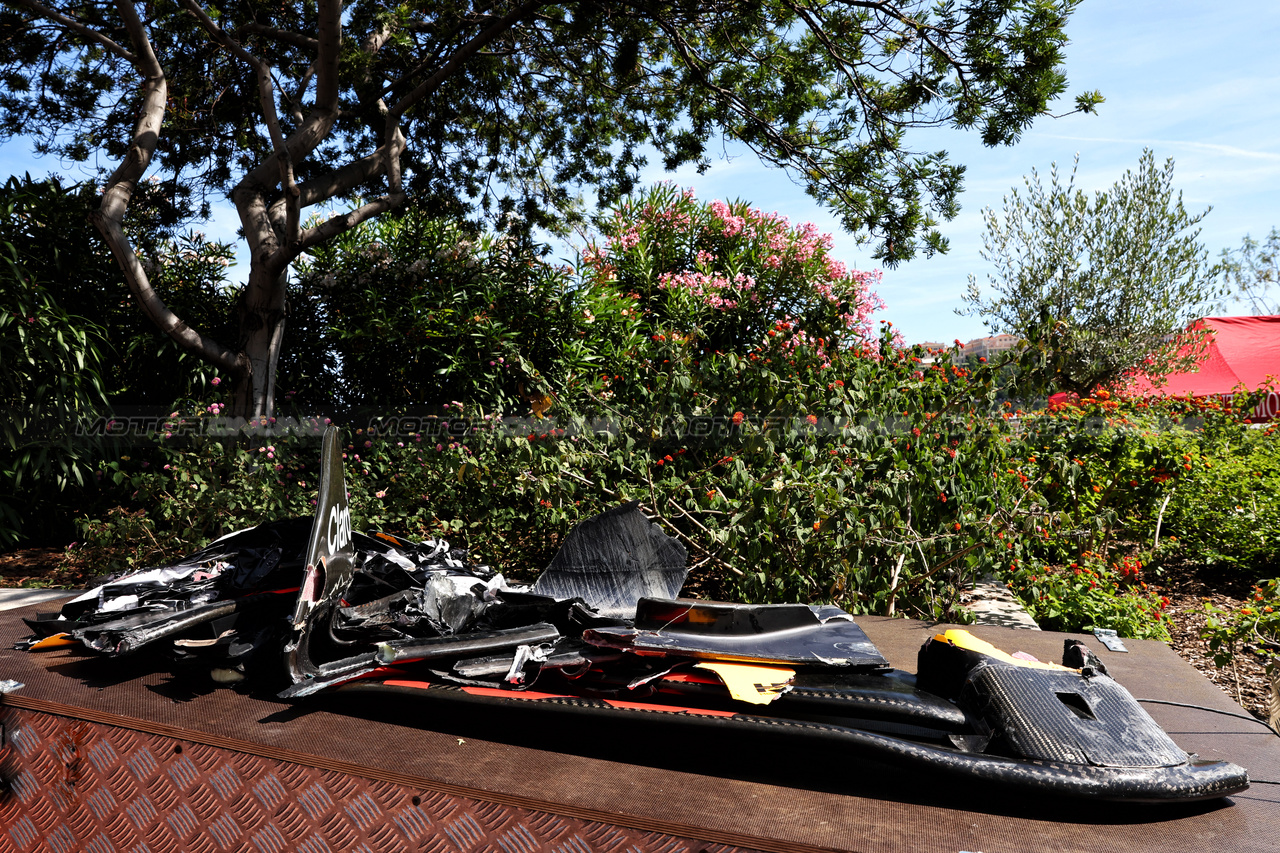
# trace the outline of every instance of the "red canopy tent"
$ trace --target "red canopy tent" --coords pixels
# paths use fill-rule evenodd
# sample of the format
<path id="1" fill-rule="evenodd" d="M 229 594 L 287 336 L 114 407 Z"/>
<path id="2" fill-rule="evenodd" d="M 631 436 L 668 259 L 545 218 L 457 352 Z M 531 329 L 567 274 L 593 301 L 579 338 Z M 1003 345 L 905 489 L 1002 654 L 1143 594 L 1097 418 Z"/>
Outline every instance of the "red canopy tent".
<path id="1" fill-rule="evenodd" d="M 1280 395 L 1276 390 L 1280 385 L 1280 315 L 1263 316 L 1209 317 L 1197 321 L 1190 329 L 1208 329 L 1211 334 L 1197 372 L 1170 373 L 1159 386 L 1144 377 L 1133 379 L 1127 390 L 1129 394 L 1153 396 L 1230 397 L 1238 390 L 1255 391 L 1262 389 L 1271 389 L 1255 409 L 1251 420 L 1274 420 L 1280 412 Z"/>

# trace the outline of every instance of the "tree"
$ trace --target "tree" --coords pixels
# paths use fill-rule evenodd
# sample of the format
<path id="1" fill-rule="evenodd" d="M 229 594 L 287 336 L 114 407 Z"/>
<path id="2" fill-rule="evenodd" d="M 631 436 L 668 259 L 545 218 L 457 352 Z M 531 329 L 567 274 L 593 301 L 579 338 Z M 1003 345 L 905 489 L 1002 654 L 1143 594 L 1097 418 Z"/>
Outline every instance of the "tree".
<path id="1" fill-rule="evenodd" d="M 987 276 L 992 293 L 988 298 L 971 275 L 964 313 L 982 315 L 988 329 L 1017 335 L 1029 341 L 1022 358 L 1024 389 L 1053 387 L 1085 394 L 1136 369 L 1154 378 L 1193 365 L 1198 350 L 1184 329 L 1222 292 L 1216 283 L 1217 268 L 1208 264 L 1207 251 L 1198 241 L 1199 224 L 1208 211 L 1189 215 L 1172 185 L 1174 163 L 1171 159 L 1159 168 L 1150 149 L 1143 152 L 1136 170 L 1128 170 L 1109 190 L 1096 192 L 1092 198 L 1074 187 L 1078 158 L 1064 187 L 1055 164 L 1046 188 L 1035 171 L 1025 181 L 1027 193 L 1021 197 L 1016 189 L 1004 199 L 1002 216 L 986 208 L 983 258 L 996 265 L 996 274 Z"/>
<path id="2" fill-rule="evenodd" d="M 1234 287 L 1231 296 L 1246 301 L 1252 313 L 1266 315 L 1280 313 L 1280 295 L 1273 292 L 1280 284 L 1280 229 L 1273 227 L 1263 242 L 1259 242 L 1246 235 L 1239 249 L 1222 251 L 1221 260 L 1227 280 Z"/>
<path id="3" fill-rule="evenodd" d="M 651 142 L 669 168 L 692 162 L 706 167 L 715 135 L 741 140 L 768 162 L 789 168 L 815 197 L 838 210 L 846 227 L 880 243 L 876 255 L 888 263 L 944 248 L 935 217 L 953 218 L 964 167 L 908 147 L 903 134 L 914 125 L 977 128 L 988 145 L 1009 144 L 1066 89 L 1060 66 L 1066 21 L 1079 0 L 993 0 L 960 8 L 917 0 L 783 0 L 777 3 L 698 0 L 683 3 L 510 0 L 488 3 L 415 0 L 393 7 L 372 0 L 262 3 L 188 0 L 86 4 L 60 0 L 3 0 L 0 134 L 34 134 L 40 150 L 78 161 L 99 157 L 116 159 L 95 218 L 144 313 L 184 349 L 229 372 L 236 381 L 235 413 L 270 412 L 287 315 L 286 273 L 297 257 L 359 224 L 416 200 L 438 214 L 487 216 L 506 228 L 550 224 L 582 185 L 597 185 L 605 203 L 630 189 L 642 160 L 638 147 Z M 237 208 L 252 264 L 239 310 L 239 339 L 229 346 L 192 327 L 159 297 L 122 224 L 139 182 L 152 168 L 172 194 L 201 211 L 211 194 L 225 193 Z M 356 208 L 305 225 L 302 210 L 362 196 Z M 1076 98 L 1076 109 L 1092 110 L 1102 98 L 1094 92 Z"/>

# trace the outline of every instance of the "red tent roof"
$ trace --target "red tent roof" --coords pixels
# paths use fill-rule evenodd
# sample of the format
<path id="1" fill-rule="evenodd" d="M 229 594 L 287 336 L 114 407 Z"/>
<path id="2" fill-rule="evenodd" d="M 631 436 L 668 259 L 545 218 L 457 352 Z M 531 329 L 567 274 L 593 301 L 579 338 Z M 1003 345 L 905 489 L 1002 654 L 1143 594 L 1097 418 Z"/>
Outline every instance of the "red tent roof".
<path id="1" fill-rule="evenodd" d="M 1197 373 L 1170 373 L 1158 387 L 1145 378 L 1137 378 L 1129 386 L 1128 393 L 1174 396 L 1203 396 L 1229 394 L 1241 386 L 1251 391 L 1280 381 L 1280 315 L 1263 316 L 1209 317 L 1196 322 L 1192 328 L 1208 328 L 1212 333 L 1207 349 L 1200 362 Z"/>

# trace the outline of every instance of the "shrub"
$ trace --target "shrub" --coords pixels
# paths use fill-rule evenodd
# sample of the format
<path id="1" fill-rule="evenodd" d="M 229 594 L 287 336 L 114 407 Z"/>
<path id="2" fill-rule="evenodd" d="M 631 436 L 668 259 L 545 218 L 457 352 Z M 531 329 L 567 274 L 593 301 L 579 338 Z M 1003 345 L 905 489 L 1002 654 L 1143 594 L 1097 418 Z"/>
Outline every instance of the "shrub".
<path id="1" fill-rule="evenodd" d="M 427 346 L 458 381 L 458 396 L 403 416 L 389 412 L 347 432 L 349 487 L 357 523 L 415 535 L 444 534 L 506 571 L 527 577 L 543 567 L 571 525 L 621 500 L 634 500 L 691 550 L 697 583 L 715 594 L 759 601 L 836 601 L 856 612 L 897 612 L 958 619 L 959 584 L 1020 556 L 1020 526 L 1034 523 L 1033 496 L 1022 494 L 1005 471 L 1011 433 L 1004 419 L 987 417 L 995 394 L 993 368 L 961 366 L 952 354 L 899 349 L 888 323 L 877 338 L 866 338 L 866 316 L 874 303 L 865 274 L 843 271 L 825 255 L 826 240 L 809 228 L 794 229 L 738 206 L 703 205 L 700 215 L 716 232 L 663 230 L 673 211 L 694 205 L 685 194 L 667 194 L 668 204 L 632 205 L 639 234 L 702 238 L 692 258 L 710 271 L 737 269 L 762 281 L 760 304 L 712 303 L 656 286 L 639 294 L 626 277 L 636 244 L 601 249 L 568 297 L 572 312 L 516 320 L 465 324 L 419 312 L 396 331 L 402 315 L 353 293 L 328 303 L 353 312 L 348 343 L 434 328 L 441 335 Z M 247 424 L 239 436 L 217 441 L 178 423 L 149 456 L 114 460 L 104 472 L 160 525 L 181 529 L 194 546 L 235 527 L 308 511 L 315 439 L 269 424 Z M 391 229 L 380 247 L 350 248 L 338 272 L 366 295 L 420 281 L 409 274 L 445 278 L 437 250 L 413 273 L 408 233 Z M 483 321 L 513 310 L 496 302 L 519 283 L 541 305 L 558 289 L 540 289 L 552 273 L 501 267 L 497 244 L 480 242 L 476 278 L 454 281 L 450 312 L 484 296 Z M 798 280 L 770 277 L 769 253 L 794 251 L 815 265 Z M 564 336 L 543 352 L 531 328 L 539 322 Z M 725 211 L 759 227 L 725 235 Z M 221 414 L 217 403 L 182 413 L 206 421 Z M 733 348 L 717 352 L 713 344 L 731 327 L 739 337 Z M 382 349 L 386 369 L 370 381 L 396 377 L 392 349 Z M 654 236 L 646 244 L 656 258 L 673 256 Z M 359 363 L 360 351 L 350 349 L 343 369 Z M 315 259 L 308 280 L 328 276 Z M 815 333 L 831 321 L 832 337 Z"/>
<path id="2" fill-rule="evenodd" d="M 349 406 L 375 408 L 440 405 L 452 401 L 469 401 L 491 410 L 523 408 L 545 396 L 547 379 L 573 370 L 584 356 L 582 341 L 592 318 L 592 304 L 572 286 L 567 270 L 542 262 L 536 247 L 499 235 L 477 235 L 458 224 L 430 218 L 418 210 L 369 222 L 317 250 L 297 268 L 302 289 L 313 296 L 328 346 L 338 400 Z"/>
<path id="3" fill-rule="evenodd" d="M 1185 455 L 1185 472 L 1173 494 L 1164 519 L 1168 530 L 1177 536 L 1185 553 L 1190 559 L 1232 567 L 1251 580 L 1267 576 L 1280 567 L 1280 441 L 1274 427 L 1253 430 L 1241 424 L 1219 423 L 1204 432 Z"/>
<path id="4" fill-rule="evenodd" d="M 1078 561 L 1062 566 L 1052 566 L 1036 560 L 1029 561 L 1008 575 L 1010 587 L 1026 606 L 1028 611 L 1041 627 L 1048 630 L 1075 632 L 1104 628 L 1114 629 L 1122 637 L 1169 640 L 1169 621 L 1164 612 L 1169 600 L 1155 594 L 1140 577 L 1141 563 L 1132 557 L 1111 562 L 1089 551 Z"/>
<path id="5" fill-rule="evenodd" d="M 1164 636 L 1161 602 L 1145 588 L 1131 553 L 1177 496 L 1212 442 L 1229 433 L 1224 417 L 1184 404 L 1113 399 L 1104 391 L 1063 410 L 1028 413 L 996 400 L 1000 365 L 962 362 L 962 351 L 899 347 L 890 323 L 869 334 L 873 275 L 847 270 L 828 257 L 823 235 L 739 204 L 699 204 L 687 193 L 660 186 L 622 205 L 575 278 L 511 244 L 422 217 L 405 217 L 310 261 L 303 278 L 319 294 L 352 381 L 350 398 L 392 403 L 345 428 L 348 481 L 356 524 L 417 536 L 444 535 L 500 569 L 528 580 L 544 566 L 571 525 L 620 501 L 633 500 L 687 548 L 703 594 L 756 601 L 833 601 L 851 610 L 961 620 L 959 589 L 979 574 L 1006 577 L 1047 628 L 1112 627 L 1128 636 Z M 105 466 L 131 522 L 178 531 L 191 547 L 237 527 L 310 512 L 319 424 L 289 417 L 218 431 L 220 403 L 187 404 L 155 446 Z"/>
<path id="6" fill-rule="evenodd" d="M 96 461 L 94 445 L 76 436 L 78 421 L 106 404 L 106 394 L 102 379 L 109 347 L 101 326 L 65 311 L 19 262 L 15 248 L 6 243 L 0 244 L 0 391 L 5 410 L 0 418 L 0 547 L 14 544 L 24 532 L 24 519 L 39 519 L 40 513 L 21 513 L 18 507 L 48 509 L 61 491 L 84 484 Z"/>
<path id="7" fill-rule="evenodd" d="M 591 246 L 583 256 L 583 270 L 592 280 L 609 282 L 621 292 L 632 294 L 654 326 L 693 336 L 700 351 L 740 352 L 756 345 L 781 321 L 798 330 L 797 336 L 824 352 L 836 352 L 840 346 L 866 345 L 873 336 L 870 315 L 884 306 L 870 288 L 880 280 L 880 273 L 852 270 L 828 254 L 833 241 L 810 223 L 794 227 L 779 213 L 765 214 L 742 201 L 697 203 L 692 190 L 680 190 L 669 184 L 657 184 L 639 195 L 623 200 L 601 223 L 605 246 Z"/>
<path id="8" fill-rule="evenodd" d="M 1280 579 L 1270 579 L 1255 586 L 1248 600 L 1238 607 L 1230 610 L 1221 608 L 1205 601 L 1206 629 L 1203 636 L 1207 639 L 1216 666 L 1223 667 L 1229 664 L 1237 653 L 1243 650 L 1258 654 L 1266 660 L 1268 672 L 1274 672 L 1277 657 L 1280 653 Z"/>

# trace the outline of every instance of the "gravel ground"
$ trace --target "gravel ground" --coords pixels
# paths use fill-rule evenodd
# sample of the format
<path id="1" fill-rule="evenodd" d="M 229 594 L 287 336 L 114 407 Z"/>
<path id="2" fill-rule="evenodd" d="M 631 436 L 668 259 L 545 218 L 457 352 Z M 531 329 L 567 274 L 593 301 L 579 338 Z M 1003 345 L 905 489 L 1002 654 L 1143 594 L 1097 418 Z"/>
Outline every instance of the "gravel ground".
<path id="1" fill-rule="evenodd" d="M 1259 658 L 1248 652 L 1237 655 L 1234 666 L 1219 670 L 1214 664 L 1206 641 L 1200 636 L 1205 624 L 1204 601 L 1210 601 L 1222 608 L 1238 607 L 1252 590 L 1252 583 L 1240 584 L 1228 575 L 1209 567 L 1189 565 L 1174 565 L 1166 569 L 1152 584 L 1171 600 L 1167 611 L 1173 623 L 1171 648 L 1246 709 L 1261 719 L 1266 719 L 1271 690 L 1270 683 Z M 62 551 L 51 548 L 18 550 L 0 555 L 0 587 L 15 587 L 27 585 L 81 586 L 87 579 L 59 572 L 57 568 Z"/>

